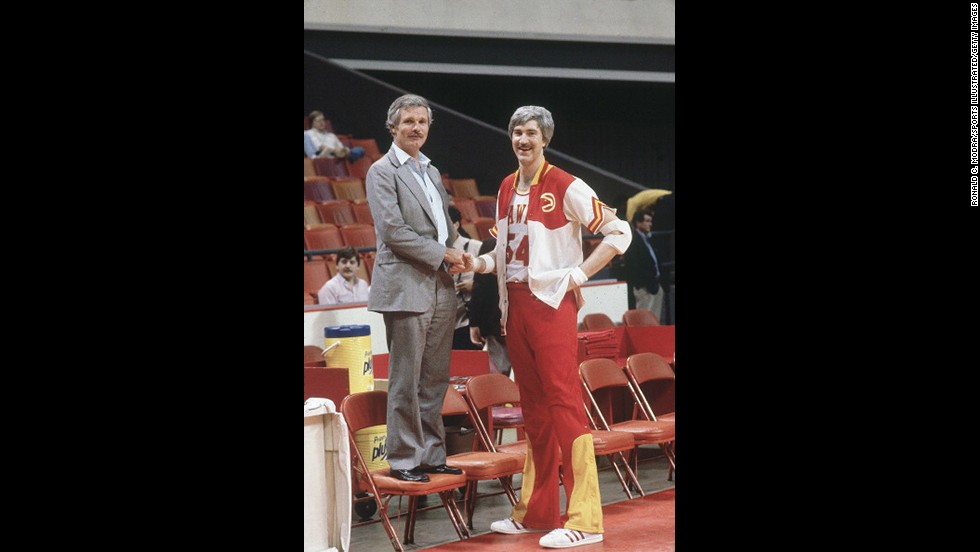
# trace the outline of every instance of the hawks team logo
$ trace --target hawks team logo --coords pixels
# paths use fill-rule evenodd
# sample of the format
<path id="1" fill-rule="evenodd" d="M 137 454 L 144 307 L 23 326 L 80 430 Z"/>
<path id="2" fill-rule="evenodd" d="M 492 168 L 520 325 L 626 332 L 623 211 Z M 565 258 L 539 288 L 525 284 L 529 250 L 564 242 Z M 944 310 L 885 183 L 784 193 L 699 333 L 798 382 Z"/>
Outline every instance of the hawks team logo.
<path id="1" fill-rule="evenodd" d="M 555 209 L 556 199 L 552 192 L 547 192 L 542 194 L 540 198 L 541 204 L 541 210 L 545 213 L 551 212 Z"/>

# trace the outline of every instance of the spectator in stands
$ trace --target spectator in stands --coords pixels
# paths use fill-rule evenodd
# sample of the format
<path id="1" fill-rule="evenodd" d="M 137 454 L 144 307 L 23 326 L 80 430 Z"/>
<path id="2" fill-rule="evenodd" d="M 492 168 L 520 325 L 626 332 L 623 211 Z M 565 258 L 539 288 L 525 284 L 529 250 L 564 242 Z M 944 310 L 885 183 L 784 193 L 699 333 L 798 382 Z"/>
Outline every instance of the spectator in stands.
<path id="1" fill-rule="evenodd" d="M 633 226 L 633 244 L 624 255 L 625 278 L 627 282 L 628 291 L 633 297 L 633 301 L 628 302 L 629 309 L 642 308 L 652 311 L 660 320 L 664 294 L 660 284 L 661 275 L 657 256 L 649 240 L 653 219 L 651 212 L 645 209 L 639 209 L 634 212 L 632 220 Z"/>
<path id="2" fill-rule="evenodd" d="M 326 130 L 326 120 L 324 114 L 319 111 L 312 111 L 308 116 L 311 122 L 312 127 L 304 133 L 304 149 L 306 156 L 310 158 L 319 157 L 342 158 L 347 157 L 352 164 L 365 154 L 365 149 L 359 146 L 349 148 L 343 144 L 335 134 Z"/>
<path id="3" fill-rule="evenodd" d="M 393 477 L 409 482 L 428 481 L 428 474 L 461 474 L 462 470 L 446 465 L 445 431 L 441 414 L 443 401 L 449 382 L 449 367 L 457 307 L 453 276 L 464 269 L 463 251 L 452 247 L 457 235 L 448 212 L 449 198 L 441 182 L 440 172 L 420 150 L 426 141 L 433 118 L 428 101 L 417 95 L 406 94 L 396 99 L 388 109 L 387 125 L 394 141 L 387 154 L 372 164 L 366 175 L 366 192 L 378 239 L 368 309 L 382 314 L 385 325 L 389 355 L 386 453 Z"/>
<path id="4" fill-rule="evenodd" d="M 628 224 L 616 217 L 614 209 L 607 206 L 584 181 L 547 162 L 542 153 L 553 137 L 554 123 L 551 113 L 541 106 L 522 106 L 513 113 L 508 128 L 513 150 L 520 167 L 503 179 L 498 192 L 496 231 L 498 242 L 494 252 L 463 260 L 478 273 L 497 272 L 502 323 L 506 329 L 507 347 L 520 393 L 529 448 L 524 470 L 524 489 L 509 518 L 490 524 L 493 532 L 513 534 L 550 530 L 538 543 L 550 549 L 576 546 L 603 541 L 602 509 L 593 443 L 582 399 L 577 353 L 577 314 L 584 301 L 579 287 L 617 255 L 626 251 L 633 237 Z M 605 237 L 583 262 L 582 226 Z M 559 487 L 560 464 L 567 500 L 567 521 L 562 525 Z"/>
<path id="5" fill-rule="evenodd" d="M 471 341 L 467 308 L 467 304 L 470 300 L 473 287 L 474 277 L 473 272 L 462 272 L 454 275 L 455 286 L 457 298 L 457 314 L 452 349 L 475 350 L 482 350 L 482 344 L 477 344 Z M 454 205 L 450 205 L 448 209 L 453 226 L 457 230 L 458 236 L 452 247 L 465 251 L 474 256 L 478 255 L 482 242 L 471 238 L 460 226 L 462 217 L 460 212 Z"/>
<path id="6" fill-rule="evenodd" d="M 355 249 L 350 245 L 340 250 L 337 255 L 337 264 L 338 274 L 326 282 L 318 292 L 318 302 L 322 305 L 349 303 L 363 303 L 368 301 L 370 287 L 368 283 L 357 276 L 356 271 L 360 263 L 360 259 Z"/>
<path id="7" fill-rule="evenodd" d="M 467 305 L 469 321 L 469 334 L 472 343 L 482 346 L 486 345 L 493 368 L 498 372 L 509 377 L 511 372 L 511 363 L 506 347 L 506 338 L 501 335 L 501 312 L 499 304 L 499 294 L 497 286 L 497 277 L 493 274 L 474 274 L 470 300 Z M 482 255 L 493 251 L 496 246 L 496 238 L 491 238 L 483 241 L 477 255 Z"/>

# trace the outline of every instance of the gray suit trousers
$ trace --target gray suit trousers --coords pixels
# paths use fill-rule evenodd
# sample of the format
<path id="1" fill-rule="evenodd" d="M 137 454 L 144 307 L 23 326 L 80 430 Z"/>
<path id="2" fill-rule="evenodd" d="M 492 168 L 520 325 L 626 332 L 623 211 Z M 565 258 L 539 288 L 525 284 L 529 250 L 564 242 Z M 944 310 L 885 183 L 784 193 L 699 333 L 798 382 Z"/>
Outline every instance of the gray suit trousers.
<path id="1" fill-rule="evenodd" d="M 420 466 L 437 466 L 446 462 L 445 435 L 441 412 L 448 381 L 452 340 L 456 318 L 456 295 L 451 276 L 444 272 L 439 272 L 434 292 L 419 290 L 419 295 L 429 294 L 434 298 L 431 306 L 421 313 L 399 311 L 382 313 L 386 329 L 389 358 L 389 380 L 387 410 L 387 461 L 392 469 L 410 469 Z"/>

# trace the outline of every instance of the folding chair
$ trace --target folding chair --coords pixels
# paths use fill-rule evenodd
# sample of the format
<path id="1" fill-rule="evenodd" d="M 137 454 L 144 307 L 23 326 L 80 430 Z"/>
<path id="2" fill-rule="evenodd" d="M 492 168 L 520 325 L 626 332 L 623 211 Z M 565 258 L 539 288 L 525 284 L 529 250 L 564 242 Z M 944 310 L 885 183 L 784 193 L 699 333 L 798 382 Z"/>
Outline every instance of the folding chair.
<path id="1" fill-rule="evenodd" d="M 479 481 L 495 479 L 499 480 L 512 506 L 518 502 L 511 481 L 513 475 L 522 473 L 526 454 L 482 451 L 473 451 L 454 454 L 447 457 L 447 465 L 462 469 L 467 480 L 464 496 L 464 510 L 468 527 L 472 529 L 476 498 L 495 495 L 500 493 L 477 495 L 477 485 Z M 445 395 L 442 412 L 442 416 L 466 415 L 472 424 L 476 424 L 475 417 L 462 394 L 450 384 Z"/>
<path id="2" fill-rule="evenodd" d="M 466 383 L 466 399 L 469 404 L 480 441 L 484 450 L 494 452 L 508 452 L 526 454 L 527 444 L 525 439 L 519 439 L 515 442 L 504 444 L 495 444 L 496 439 L 492 438 L 496 427 L 495 425 L 493 411 L 510 405 L 514 407 L 520 407 L 520 398 L 519 391 L 515 382 L 499 373 L 488 373 L 471 377 Z"/>
<path id="3" fill-rule="evenodd" d="M 636 399 L 632 392 L 632 387 L 622 367 L 618 366 L 615 361 L 605 358 L 584 360 L 580 365 L 580 374 L 582 383 L 592 407 L 602 427 L 607 430 L 627 432 L 633 435 L 636 447 L 648 444 L 659 445 L 667 458 L 670 468 L 674 468 L 673 442 L 675 434 L 674 421 L 629 420 L 618 422 L 613 421 L 612 403 L 610 393 L 605 393 L 604 409 L 596 398 L 597 391 L 618 388 L 631 391 L 630 395 Z M 638 467 L 638 452 L 635 447 L 631 453 L 634 472 Z"/>
<path id="4" fill-rule="evenodd" d="M 674 399 L 675 381 L 675 375 L 674 371 L 663 357 L 656 353 L 647 352 L 630 355 L 627 359 L 626 374 L 633 388 L 635 400 L 641 408 L 634 408 L 634 418 L 637 418 L 637 410 L 644 415 L 645 419 L 655 421 L 675 421 L 675 403 Z M 674 468 L 672 464 L 668 471 L 668 480 L 673 480 Z M 675 441 L 670 444 L 672 454 L 675 450 Z"/>
<path id="5" fill-rule="evenodd" d="M 675 373 L 666 360 L 659 354 L 650 352 L 631 354 L 627 359 L 626 374 L 632 386 L 635 400 L 640 408 L 634 410 L 634 419 L 638 411 L 644 415 L 645 419 L 655 421 L 671 421 L 675 419 L 674 393 L 675 389 Z"/>
<path id="6" fill-rule="evenodd" d="M 520 394 L 516 383 L 498 372 L 471 377 L 466 384 L 466 399 L 470 404 L 479 438 L 484 449 L 492 451 L 521 452 L 525 454 L 528 444 L 525 439 L 501 445 L 495 445 L 491 437 L 493 426 L 488 427 L 487 422 L 490 418 L 485 418 L 482 411 L 509 404 L 520 405 Z M 613 468 L 628 497 L 634 498 L 626 479 L 615 461 L 616 457 L 620 459 L 630 481 L 642 492 L 639 482 L 629 465 L 623 453 L 634 449 L 635 441 L 631 433 L 593 429 L 591 433 L 593 438 L 593 446 L 596 456 L 604 456 Z"/>
<path id="7" fill-rule="evenodd" d="M 654 313 L 648 309 L 642 308 L 636 308 L 624 312 L 622 319 L 624 326 L 656 326 L 661 324 Z"/>
<path id="8" fill-rule="evenodd" d="M 583 329 L 587 331 L 614 328 L 616 325 L 608 315 L 604 313 L 591 313 L 583 316 Z"/>
<path id="9" fill-rule="evenodd" d="M 430 482 L 408 482 L 392 477 L 389 468 L 369 469 L 357 446 L 355 434 L 365 428 L 386 424 L 387 391 L 367 391 L 348 395 L 341 403 L 340 410 L 347 422 L 353 468 L 354 487 L 358 487 L 373 496 L 383 525 L 395 551 L 404 552 L 404 548 L 398 538 L 387 512 L 389 502 L 393 496 L 409 496 L 408 517 L 405 527 L 404 544 L 413 544 L 415 520 L 418 506 L 418 497 L 434 493 L 438 494 L 460 540 L 470 538 L 470 533 L 453 497 L 454 490 L 467 484 L 467 475 L 429 474 Z"/>

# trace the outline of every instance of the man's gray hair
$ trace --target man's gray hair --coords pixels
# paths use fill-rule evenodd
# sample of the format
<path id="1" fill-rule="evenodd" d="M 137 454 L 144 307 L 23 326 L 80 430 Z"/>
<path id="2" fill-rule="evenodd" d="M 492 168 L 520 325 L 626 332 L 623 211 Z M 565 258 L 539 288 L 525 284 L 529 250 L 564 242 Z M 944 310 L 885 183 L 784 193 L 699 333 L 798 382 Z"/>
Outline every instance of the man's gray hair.
<path id="1" fill-rule="evenodd" d="M 400 121 L 400 113 L 401 109 L 411 107 L 422 107 L 427 108 L 429 124 L 431 126 L 433 122 L 433 117 L 432 110 L 426 99 L 420 96 L 411 94 L 406 94 L 396 99 L 391 105 L 388 110 L 386 126 L 390 130 L 396 129 Z"/>
<path id="2" fill-rule="evenodd" d="M 512 116 L 508 128 L 508 132 L 511 136 L 515 127 L 519 125 L 523 125 L 532 119 L 537 121 L 542 133 L 545 144 L 550 143 L 554 130 L 555 125 L 550 111 L 543 107 L 537 106 L 522 106 L 517 109 Z"/>

